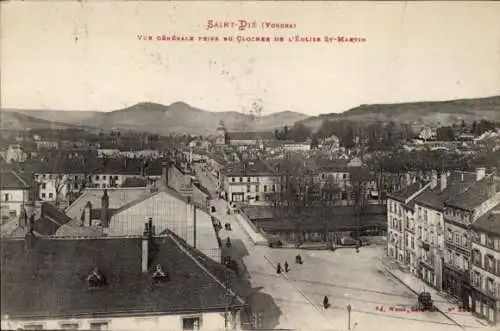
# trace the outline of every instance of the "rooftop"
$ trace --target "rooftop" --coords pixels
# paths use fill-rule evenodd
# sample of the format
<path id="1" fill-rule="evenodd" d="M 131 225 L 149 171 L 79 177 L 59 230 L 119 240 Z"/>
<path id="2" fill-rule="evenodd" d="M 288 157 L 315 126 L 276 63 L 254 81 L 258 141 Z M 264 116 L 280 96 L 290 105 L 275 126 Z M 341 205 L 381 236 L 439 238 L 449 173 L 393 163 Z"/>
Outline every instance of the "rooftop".
<path id="1" fill-rule="evenodd" d="M 471 225 L 472 229 L 477 231 L 481 231 L 495 235 L 500 236 L 500 203 L 495 206 L 487 213 L 482 216 Z"/>
<path id="2" fill-rule="evenodd" d="M 254 160 L 256 161 L 237 163 L 238 164 L 233 164 L 227 167 L 226 174 L 228 176 L 241 176 L 264 175 L 272 175 L 276 173 L 273 168 L 266 163 L 260 160 Z"/>
<path id="3" fill-rule="evenodd" d="M 446 206 L 456 207 L 468 210 L 473 210 L 479 206 L 482 203 L 487 200 L 491 197 L 491 193 L 496 193 L 498 189 L 494 187 L 495 183 L 493 176 L 487 176 L 481 180 L 474 183 L 464 192 L 452 197 L 444 202 Z M 491 192 L 492 187 L 495 192 Z"/>
<path id="4" fill-rule="evenodd" d="M 1 240 L 2 272 L 2 313 L 7 314 L 13 319 L 20 318 L 68 317 L 89 315 L 93 317 L 129 315 L 181 313 L 206 310 L 225 311 L 225 297 L 228 292 L 219 276 L 225 273 L 225 267 L 203 258 L 203 254 L 190 247 L 177 236 L 168 231 L 162 236 L 154 239 L 157 250 L 152 256 L 149 272 L 144 274 L 141 270 L 141 238 L 91 239 L 37 239 L 31 251 L 25 251 L 24 240 Z M 107 286 L 96 288 L 89 287 L 88 277 L 95 268 L 107 280 Z M 157 264 L 169 275 L 170 280 L 157 285 L 152 282 L 152 275 Z M 233 302 L 237 306 L 241 306 L 244 302 L 237 296 Z"/>
<path id="5" fill-rule="evenodd" d="M 390 193 L 389 192 L 388 197 L 403 203 L 408 199 L 415 194 L 424 187 L 424 183 L 419 182 L 421 183 L 415 183 L 396 192 Z"/>
<path id="6" fill-rule="evenodd" d="M 61 226 L 71 221 L 71 218 L 66 215 L 55 206 L 49 203 L 45 202 L 41 206 L 41 217 L 34 222 L 33 229 L 36 233 L 49 236 L 54 235 Z"/>
<path id="7" fill-rule="evenodd" d="M 101 205 L 101 200 L 105 189 L 106 191 L 109 198 L 109 209 L 111 210 L 120 208 L 140 198 L 149 194 L 150 190 L 145 187 L 139 187 L 135 188 L 110 188 L 104 189 L 88 188 L 85 189 L 80 197 L 71 204 L 65 211 L 66 214 L 73 219 L 80 219 L 86 204 L 89 202 L 92 204 L 92 209 L 100 209 Z"/>
<path id="8" fill-rule="evenodd" d="M 19 173 L 12 171 L 2 171 L 0 174 L 0 189 L 29 189 L 32 184 L 32 179 L 27 174 Z"/>
<path id="9" fill-rule="evenodd" d="M 449 200 L 466 191 L 476 182 L 476 174 L 463 172 L 453 171 L 447 177 L 447 187 L 441 192 L 439 180 L 436 187 L 434 188 L 429 187 L 422 192 L 419 196 L 415 198 L 415 202 L 422 205 L 439 210 L 443 210 L 445 206 L 445 201 Z"/>

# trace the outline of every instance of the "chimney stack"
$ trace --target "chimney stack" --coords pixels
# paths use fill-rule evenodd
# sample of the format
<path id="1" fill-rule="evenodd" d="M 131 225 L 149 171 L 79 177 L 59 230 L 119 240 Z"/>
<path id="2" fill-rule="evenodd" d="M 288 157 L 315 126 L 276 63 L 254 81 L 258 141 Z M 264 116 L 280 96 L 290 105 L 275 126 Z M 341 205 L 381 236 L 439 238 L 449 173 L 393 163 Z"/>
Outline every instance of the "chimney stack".
<path id="1" fill-rule="evenodd" d="M 91 210 L 92 212 L 92 205 L 90 201 L 88 201 L 84 209 L 84 217 L 82 226 L 84 226 L 91 227 L 92 225 Z"/>
<path id="2" fill-rule="evenodd" d="M 104 228 L 108 228 L 109 226 L 109 196 L 107 195 L 107 191 L 105 188 L 103 195 L 101 199 L 101 221 Z"/>
<path id="3" fill-rule="evenodd" d="M 168 162 L 165 161 L 161 163 L 162 168 L 162 172 L 161 183 L 162 188 L 164 188 L 168 187 L 168 176 L 169 166 Z"/>
<path id="4" fill-rule="evenodd" d="M 476 180 L 479 181 L 483 179 L 486 175 L 486 168 L 482 167 L 478 168 L 476 168 Z"/>
<path id="5" fill-rule="evenodd" d="M 447 187 L 447 173 L 443 171 L 440 175 L 440 190 L 441 192 L 445 190 Z"/>
<path id="6" fill-rule="evenodd" d="M 34 213 L 30 218 L 28 224 L 28 229 L 26 234 L 25 235 L 25 250 L 28 251 L 32 249 L 35 243 L 36 238 L 33 232 L 34 230 Z"/>
<path id="7" fill-rule="evenodd" d="M 437 183 L 438 179 L 437 171 L 435 170 L 433 170 L 431 174 L 431 183 L 430 188 L 433 189 L 437 187 Z"/>
<path id="8" fill-rule="evenodd" d="M 26 229 L 28 228 L 28 219 L 26 210 L 23 205 L 19 218 L 19 224 L 18 224 L 21 228 Z"/>
<path id="9" fill-rule="evenodd" d="M 142 266 L 142 270 L 143 274 L 148 272 L 149 262 L 150 240 L 151 238 L 150 223 L 148 222 L 145 223 L 145 228 L 142 239 Z"/>

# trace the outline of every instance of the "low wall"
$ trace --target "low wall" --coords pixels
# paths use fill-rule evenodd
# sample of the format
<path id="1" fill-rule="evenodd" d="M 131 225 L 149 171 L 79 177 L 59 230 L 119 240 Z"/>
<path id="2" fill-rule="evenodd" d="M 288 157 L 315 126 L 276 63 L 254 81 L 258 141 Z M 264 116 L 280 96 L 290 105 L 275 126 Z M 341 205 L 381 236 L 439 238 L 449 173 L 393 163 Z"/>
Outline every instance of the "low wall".
<path id="1" fill-rule="evenodd" d="M 268 245 L 268 241 L 267 240 L 258 230 L 252 222 L 246 215 L 242 213 L 239 213 L 235 215 L 238 221 L 245 232 L 251 240 L 255 245 Z"/>

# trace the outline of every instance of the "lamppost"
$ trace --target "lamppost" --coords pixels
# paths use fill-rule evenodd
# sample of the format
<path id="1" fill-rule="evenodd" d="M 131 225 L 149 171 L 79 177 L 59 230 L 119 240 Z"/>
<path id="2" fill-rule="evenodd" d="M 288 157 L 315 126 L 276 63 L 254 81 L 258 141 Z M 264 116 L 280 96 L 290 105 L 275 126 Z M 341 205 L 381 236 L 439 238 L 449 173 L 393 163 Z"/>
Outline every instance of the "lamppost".
<path id="1" fill-rule="evenodd" d="M 350 325 L 350 321 L 351 305 L 349 304 L 347 305 L 348 319 L 348 330 L 351 330 Z"/>

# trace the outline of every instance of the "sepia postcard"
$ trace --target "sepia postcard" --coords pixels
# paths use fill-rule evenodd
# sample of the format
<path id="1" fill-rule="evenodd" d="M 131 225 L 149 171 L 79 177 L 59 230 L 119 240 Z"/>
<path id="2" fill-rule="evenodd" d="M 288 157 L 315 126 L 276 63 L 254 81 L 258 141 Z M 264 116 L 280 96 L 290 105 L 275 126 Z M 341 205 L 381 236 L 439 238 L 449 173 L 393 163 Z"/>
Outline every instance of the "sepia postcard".
<path id="1" fill-rule="evenodd" d="M 0 212 L 1 330 L 183 330 L 412 331 L 500 331 L 500 3 L 475 1 L 365 1 L 10 1 L 0 2 Z"/>

